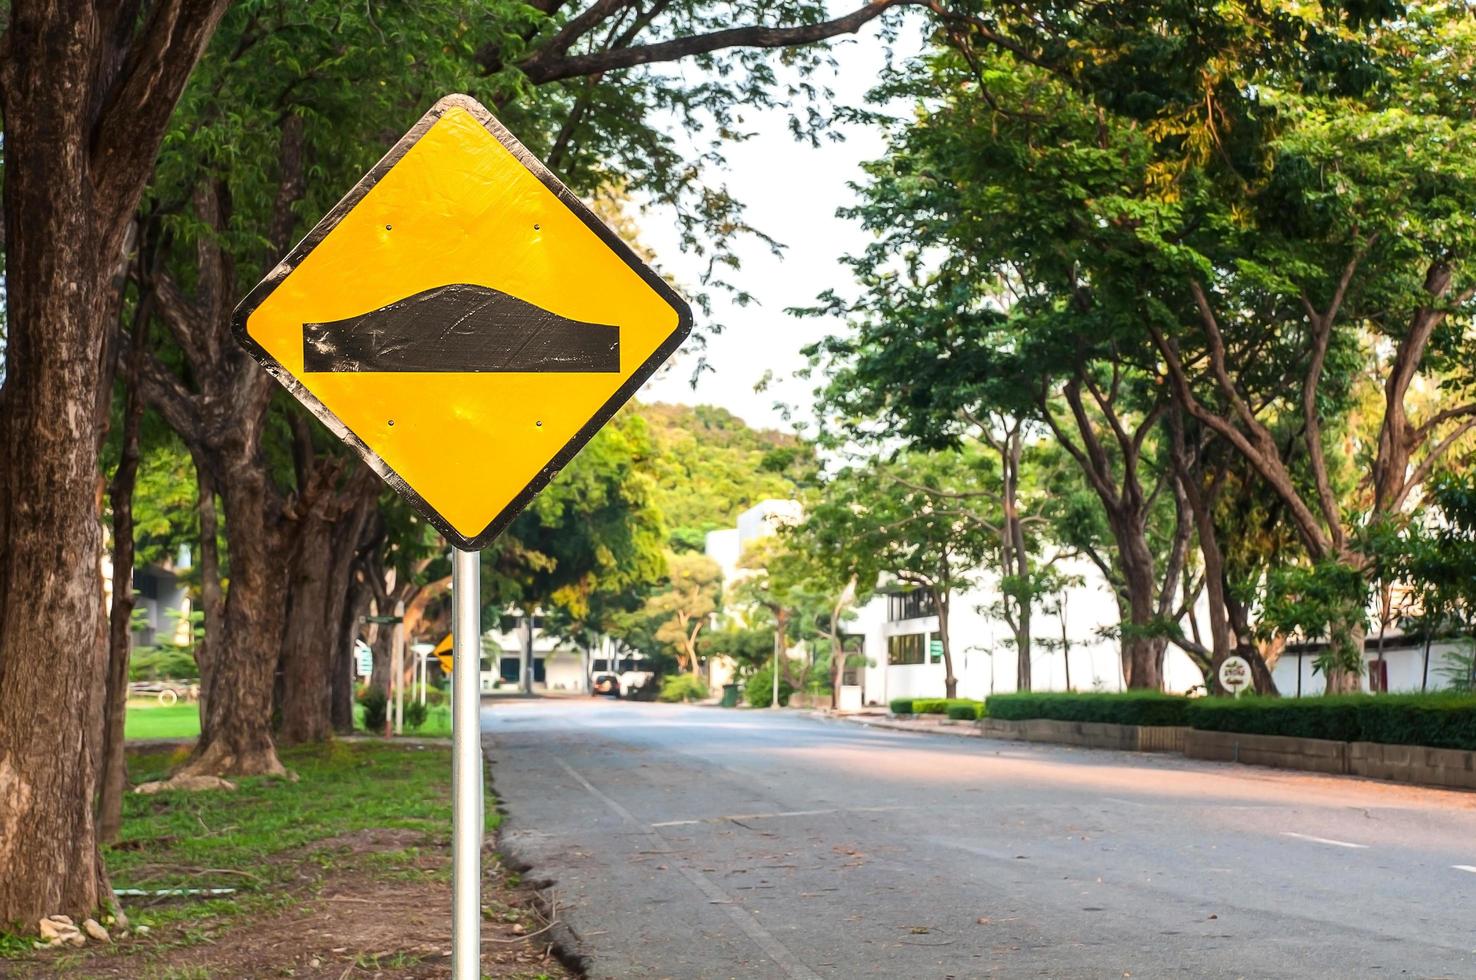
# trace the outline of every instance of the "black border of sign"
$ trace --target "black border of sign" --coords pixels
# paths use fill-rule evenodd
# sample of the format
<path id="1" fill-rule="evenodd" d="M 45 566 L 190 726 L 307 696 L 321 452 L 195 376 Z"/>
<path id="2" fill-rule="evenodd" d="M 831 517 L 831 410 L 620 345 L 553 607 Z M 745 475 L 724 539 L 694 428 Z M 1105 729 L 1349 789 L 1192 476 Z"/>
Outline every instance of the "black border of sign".
<path id="1" fill-rule="evenodd" d="M 692 330 L 691 307 L 476 100 L 460 93 L 442 97 L 242 300 L 233 313 L 232 330 L 238 342 L 281 384 L 451 542 L 462 550 L 479 550 L 491 543 L 681 344 Z M 523 489 L 481 532 L 469 538 L 460 533 L 312 394 L 303 384 L 245 332 L 249 316 L 447 111 L 457 108 L 467 111 L 572 212 L 679 314 L 677 327 Z"/>

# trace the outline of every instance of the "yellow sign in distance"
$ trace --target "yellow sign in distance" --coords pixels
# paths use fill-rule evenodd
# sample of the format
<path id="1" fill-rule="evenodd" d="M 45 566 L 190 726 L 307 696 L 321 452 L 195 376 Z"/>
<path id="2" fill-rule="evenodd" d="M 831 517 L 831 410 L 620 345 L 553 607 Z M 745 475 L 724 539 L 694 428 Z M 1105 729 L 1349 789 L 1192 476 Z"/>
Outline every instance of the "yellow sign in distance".
<path id="1" fill-rule="evenodd" d="M 265 367 L 459 548 L 482 548 L 508 524 L 678 346 L 691 329 L 689 306 L 472 98 L 455 94 L 439 101 L 242 302 L 234 315 L 237 338 Z"/>
<path id="2" fill-rule="evenodd" d="M 439 661 L 444 672 L 449 675 L 452 671 L 453 661 L 453 634 L 448 634 L 431 652 Z"/>

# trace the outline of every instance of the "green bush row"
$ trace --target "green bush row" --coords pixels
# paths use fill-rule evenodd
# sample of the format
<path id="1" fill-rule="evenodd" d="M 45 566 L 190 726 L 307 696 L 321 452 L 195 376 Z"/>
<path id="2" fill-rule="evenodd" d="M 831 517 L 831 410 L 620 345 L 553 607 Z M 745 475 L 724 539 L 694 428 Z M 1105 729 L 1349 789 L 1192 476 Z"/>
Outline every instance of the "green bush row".
<path id="1" fill-rule="evenodd" d="M 1191 726 L 1203 730 L 1315 738 L 1342 741 L 1361 741 L 1476 750 L 1476 696 L 1447 694 L 1359 695 L 1299 698 L 1208 698 L 1192 702 L 1187 713 Z"/>
<path id="2" fill-rule="evenodd" d="M 984 704 L 980 702 L 972 702 L 965 704 L 954 704 L 949 706 L 946 712 L 948 718 L 953 720 L 976 721 L 984 717 Z"/>
<path id="3" fill-rule="evenodd" d="M 767 708 L 771 706 L 773 698 L 773 675 L 772 666 L 767 664 L 755 670 L 745 681 L 743 687 L 743 698 L 749 706 L 757 708 Z M 793 687 L 787 679 L 781 679 L 779 687 L 780 706 L 787 706 Z"/>
<path id="4" fill-rule="evenodd" d="M 1155 692 L 1130 691 L 1119 693 L 1089 693 L 1035 692 L 995 695 L 986 700 L 986 713 L 989 718 L 1009 720 L 1046 719 L 1052 720 L 1092 722 L 1145 726 L 1183 726 L 1188 724 L 1187 711 L 1190 702 L 1187 698 Z"/>
<path id="5" fill-rule="evenodd" d="M 657 696 L 659 701 L 670 703 L 705 700 L 709 696 L 708 687 L 702 678 L 689 674 L 681 673 L 663 677 L 661 688 Z"/>
<path id="6" fill-rule="evenodd" d="M 953 716 L 950 712 L 953 708 L 967 708 L 976 711 L 975 717 L 983 717 L 983 703 L 971 699 L 953 698 L 900 698 L 889 700 L 889 706 L 892 714 L 935 714 Z"/>

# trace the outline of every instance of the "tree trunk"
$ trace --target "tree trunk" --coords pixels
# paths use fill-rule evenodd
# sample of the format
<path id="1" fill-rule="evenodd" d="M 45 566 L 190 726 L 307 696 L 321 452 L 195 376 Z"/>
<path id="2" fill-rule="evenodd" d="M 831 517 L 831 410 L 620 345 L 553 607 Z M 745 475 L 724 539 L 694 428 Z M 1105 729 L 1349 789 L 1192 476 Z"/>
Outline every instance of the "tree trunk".
<path id="1" fill-rule="evenodd" d="M 3 392 L 0 398 L 0 629 L 0 870 L 0 924 L 20 924 L 29 931 L 44 914 L 89 915 L 108 894 L 98 852 L 94 805 L 97 782 L 95 730 L 102 711 L 98 681 L 107 668 L 97 637 L 103 613 L 99 586 L 101 539 L 97 508 L 98 452 L 93 400 L 100 383 L 110 264 L 100 262 L 93 188 L 84 164 L 87 129 L 78 104 L 81 81 L 43 77 L 74 65 L 0 64 L 6 84 L 4 197 L 7 346 Z M 48 55 L 34 39 L 11 36 L 7 57 L 33 60 Z M 58 97 L 53 106 L 40 103 L 45 94 Z"/>
<path id="2" fill-rule="evenodd" d="M 139 461 L 139 430 L 143 406 L 137 387 L 139 361 L 135 354 L 123 379 L 126 390 L 119 462 L 109 488 L 112 517 L 112 597 L 110 614 L 100 794 L 98 806 L 99 838 L 104 842 L 116 841 L 121 825 L 121 802 L 126 784 L 126 760 L 124 750 L 124 727 L 132 633 L 134 550 L 133 498 Z M 142 351 L 144 312 L 137 321 L 133 332 L 136 349 Z"/>
<path id="3" fill-rule="evenodd" d="M 1157 612 L 1151 566 L 1146 567 L 1139 561 L 1123 556 L 1120 559 L 1127 595 L 1129 619 L 1122 627 L 1122 656 L 1126 683 L 1129 689 L 1157 690 L 1161 688 L 1162 682 L 1158 666 L 1166 641 L 1152 634 L 1157 621 Z"/>
<path id="4" fill-rule="evenodd" d="M 933 596 L 938 617 L 940 638 L 945 671 L 945 697 L 951 699 L 957 697 L 957 679 L 954 672 L 949 627 L 949 591 L 942 588 L 933 588 Z"/>
<path id="5" fill-rule="evenodd" d="M 1017 423 L 1001 447 L 1003 521 L 1001 531 L 1004 542 L 1003 567 L 1005 573 L 1016 581 L 1014 602 L 1015 612 L 1011 623 L 1017 651 L 1017 691 L 1028 692 L 1032 687 L 1031 615 L 1033 603 L 1030 562 L 1025 540 L 1024 529 L 1018 510 L 1018 487 L 1023 445 L 1020 427 Z"/>
<path id="6" fill-rule="evenodd" d="M 268 488 L 264 471 L 257 466 L 240 466 L 225 475 L 218 487 L 230 533 L 230 584 L 224 605 L 222 642 L 211 649 L 206 665 L 202 665 L 202 731 L 193 753 L 175 775 L 281 774 L 284 770 L 278 758 L 271 732 L 273 679 L 282 637 L 282 610 L 287 596 L 283 549 L 266 521 Z"/>
<path id="7" fill-rule="evenodd" d="M 1063 592 L 1059 614 L 1059 620 L 1061 628 L 1061 645 L 1063 660 L 1065 687 L 1068 693 L 1072 691 L 1072 687 L 1070 671 L 1070 642 L 1068 634 L 1066 610 L 1066 598 Z"/>
<path id="8" fill-rule="evenodd" d="M 333 729 L 340 734 L 352 734 L 355 729 L 354 705 L 357 686 L 357 659 L 355 642 L 359 637 L 360 626 L 370 607 L 373 596 L 366 579 L 366 574 L 362 569 L 354 574 L 340 626 L 339 655 L 346 662 L 335 665 L 330 707 Z"/>
<path id="9" fill-rule="evenodd" d="M 296 523 L 287 610 L 280 655 L 283 680 L 281 742 L 288 745 L 327 740 L 331 730 L 331 674 L 335 650 L 334 642 L 342 607 L 329 596 L 341 589 L 332 579 L 331 524 L 322 514 L 309 512 Z"/>
<path id="10" fill-rule="evenodd" d="M 106 660 L 100 587 L 101 539 L 96 491 L 99 435 L 107 423 L 109 328 L 114 324 L 119 292 L 113 285 L 128 230 L 178 95 L 224 8 L 224 0 L 191 0 L 178 7 L 141 14 L 138 5 L 11 3 L 0 62 L 0 117 L 4 124 L 5 369 L 0 403 L 0 708 L 0 923 L 31 929 L 43 914 L 87 915 L 110 896 L 97 847 L 95 812 Z"/>
<path id="11" fill-rule="evenodd" d="M 1330 695 L 1335 694 L 1358 693 L 1362 691 L 1361 670 L 1365 636 L 1365 629 L 1357 612 L 1353 612 L 1341 623 L 1334 623 L 1329 632 L 1329 651 L 1333 659 L 1324 670 L 1326 684 L 1325 693 Z"/>

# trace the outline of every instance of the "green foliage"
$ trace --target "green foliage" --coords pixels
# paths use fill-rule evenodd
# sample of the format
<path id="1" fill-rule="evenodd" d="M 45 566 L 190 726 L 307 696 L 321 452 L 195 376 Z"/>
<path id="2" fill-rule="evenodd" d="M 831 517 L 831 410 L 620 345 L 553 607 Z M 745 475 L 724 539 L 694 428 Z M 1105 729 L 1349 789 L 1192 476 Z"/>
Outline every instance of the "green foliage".
<path id="1" fill-rule="evenodd" d="M 1146 726 L 1182 726 L 1187 724 L 1187 710 L 1192 702 L 1187 698 L 1150 691 L 1129 691 L 1118 693 L 1023 693 L 992 695 L 986 701 L 987 717 L 1006 720 L 1046 719 Z"/>
<path id="2" fill-rule="evenodd" d="M 129 665 L 129 678 L 134 681 L 155 680 L 194 680 L 199 678 L 198 664 L 190 647 L 166 646 L 136 648 L 131 655 Z"/>
<path id="3" fill-rule="evenodd" d="M 701 633 L 718 607 L 722 588 L 722 572 L 717 563 L 703 555 L 687 553 L 674 553 L 667 556 L 667 580 L 650 595 L 640 613 L 641 617 L 653 625 L 652 638 L 674 654 L 681 669 L 695 672 L 701 662 L 703 643 Z"/>
<path id="4" fill-rule="evenodd" d="M 702 678 L 689 674 L 677 674 L 664 677 L 658 696 L 658 700 L 669 703 L 702 701 L 709 697 L 708 686 Z"/>
<path id="5" fill-rule="evenodd" d="M 1261 635 L 1297 635 L 1310 639 L 1327 639 L 1327 644 L 1316 659 L 1314 669 L 1320 671 L 1338 670 L 1356 675 L 1362 671 L 1362 649 L 1357 640 L 1362 637 L 1366 622 L 1364 610 L 1368 600 L 1368 581 L 1362 571 L 1340 561 L 1325 561 L 1306 566 L 1288 565 L 1271 569 L 1263 592 L 1261 615 L 1258 631 Z"/>
<path id="6" fill-rule="evenodd" d="M 985 717 L 985 706 L 983 702 L 953 704 L 948 707 L 946 713 L 947 717 L 952 720 L 969 721 L 975 721 Z"/>
<path id="7" fill-rule="evenodd" d="M 365 731 L 371 734 L 383 734 L 388 714 L 388 700 L 384 691 L 376 687 L 368 687 L 358 695 L 357 700 L 363 709 L 362 724 Z"/>
<path id="8" fill-rule="evenodd" d="M 970 699 L 952 698 L 914 698 L 911 702 L 912 713 L 920 715 L 930 714 L 941 715 L 948 715 L 953 708 L 967 708 L 971 710 L 982 710 L 981 703 Z"/>
<path id="9" fill-rule="evenodd" d="M 897 698 L 889 700 L 889 709 L 892 714 L 897 715 L 905 715 L 913 713 L 913 698 Z"/>
<path id="10" fill-rule="evenodd" d="M 510 526 L 508 549 L 502 553 L 512 564 L 504 567 L 503 587 L 497 596 L 499 607 L 513 600 L 532 605 L 557 605 L 567 620 L 598 630 L 602 624 L 589 621 L 593 609 L 597 620 L 634 601 L 639 592 L 660 580 L 667 570 L 661 546 L 666 534 L 661 515 L 652 502 L 653 482 L 649 471 L 654 447 L 640 418 L 623 416 L 601 429 L 560 474 Z"/>
<path id="11" fill-rule="evenodd" d="M 1188 719 L 1193 728 L 1205 730 L 1302 737 L 1346 741 L 1358 740 L 1357 707 L 1364 697 L 1359 694 L 1291 699 L 1275 698 L 1206 698 L 1197 700 L 1189 709 Z"/>
<path id="12" fill-rule="evenodd" d="M 711 406 L 684 406 L 657 403 L 633 405 L 629 411 L 646 421 L 657 447 L 654 498 L 670 529 L 670 547 L 677 551 L 702 551 L 708 531 L 731 527 L 740 512 L 767 498 L 788 499 L 815 480 L 818 465 L 811 445 L 775 431 L 753 429 L 724 409 Z"/>
<path id="13" fill-rule="evenodd" d="M 413 731 L 418 731 L 425 725 L 428 718 L 429 708 L 427 704 L 423 704 L 415 699 L 404 704 L 404 724 Z"/>
<path id="14" fill-rule="evenodd" d="M 773 675 L 772 664 L 768 663 L 758 668 L 743 681 L 743 696 L 746 703 L 755 708 L 769 708 L 773 701 Z M 794 689 L 787 679 L 781 679 L 779 686 L 779 701 L 781 706 L 787 706 Z"/>
<path id="15" fill-rule="evenodd" d="M 723 656 L 733 660 L 740 675 L 746 675 L 768 663 L 773 658 L 774 638 L 771 630 L 746 626 L 739 623 L 729 623 L 723 628 L 709 631 L 706 635 L 704 651 L 709 658 Z"/>
<path id="16" fill-rule="evenodd" d="M 1363 741 L 1476 750 L 1476 696 L 1443 693 L 1435 694 L 1355 695 L 1293 699 L 1246 698 L 1236 699 L 1202 699 L 1191 704 L 1188 717 L 1193 727 L 1204 730 L 1288 736 L 1346 741 Z"/>

